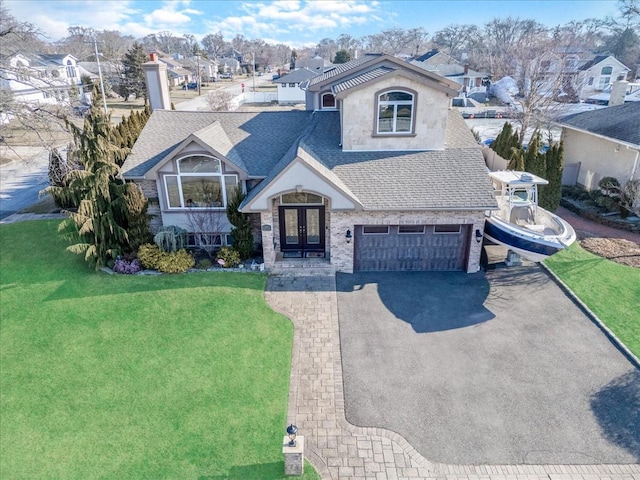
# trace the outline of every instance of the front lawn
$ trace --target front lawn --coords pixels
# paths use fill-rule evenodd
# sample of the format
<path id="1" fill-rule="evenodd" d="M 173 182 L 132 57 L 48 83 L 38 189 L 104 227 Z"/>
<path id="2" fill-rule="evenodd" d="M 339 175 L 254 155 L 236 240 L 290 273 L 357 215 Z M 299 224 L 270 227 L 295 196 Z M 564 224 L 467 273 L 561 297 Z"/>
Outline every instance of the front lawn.
<path id="1" fill-rule="evenodd" d="M 635 355 L 640 357 L 640 269 L 618 264 L 587 252 L 576 243 L 571 247 L 556 254 L 546 260 L 545 264 L 570 287 L 573 292 L 594 312 Z"/>
<path id="2" fill-rule="evenodd" d="M 64 251 L 66 245 L 56 232 L 57 222 L 42 221 L 0 226 L 0 371 L 0 478 L 115 478 L 219 478 L 268 479 L 284 477 L 281 445 L 286 423 L 292 329 L 290 321 L 270 310 L 263 300 L 265 277 L 253 274 L 211 273 L 153 276 L 109 275 L 92 271 L 80 257 Z M 308 464 L 305 478 L 318 478 Z"/>

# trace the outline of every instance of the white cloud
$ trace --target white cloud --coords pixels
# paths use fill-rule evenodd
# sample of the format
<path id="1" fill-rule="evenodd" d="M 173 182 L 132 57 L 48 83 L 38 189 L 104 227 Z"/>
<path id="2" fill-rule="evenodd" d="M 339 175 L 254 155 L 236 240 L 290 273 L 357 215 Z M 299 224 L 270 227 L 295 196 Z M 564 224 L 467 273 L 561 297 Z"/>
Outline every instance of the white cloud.
<path id="1" fill-rule="evenodd" d="M 371 21 L 376 21 L 374 15 L 379 9 L 379 2 L 370 2 L 339 0 L 311 1 L 285 0 L 271 2 L 247 2 L 240 4 L 244 15 L 238 16 L 230 16 L 202 22 L 212 31 L 221 31 L 226 38 L 231 38 L 240 33 L 249 38 L 264 38 L 265 34 L 285 36 L 289 37 L 293 34 L 307 36 L 319 31 L 324 31 L 323 35 L 328 36 L 335 34 L 334 30 L 338 28 L 347 28 L 353 25 L 361 25 Z"/>
<path id="2" fill-rule="evenodd" d="M 139 12 L 131 7 L 132 2 L 125 0 L 62 0 L 53 2 L 26 0 L 2 0 L 12 14 L 20 21 L 27 21 L 33 23 L 47 36 L 47 40 L 54 41 L 67 36 L 67 28 L 73 26 L 91 27 L 97 30 L 120 30 L 123 34 L 128 33 L 122 30 L 122 25 Z"/>

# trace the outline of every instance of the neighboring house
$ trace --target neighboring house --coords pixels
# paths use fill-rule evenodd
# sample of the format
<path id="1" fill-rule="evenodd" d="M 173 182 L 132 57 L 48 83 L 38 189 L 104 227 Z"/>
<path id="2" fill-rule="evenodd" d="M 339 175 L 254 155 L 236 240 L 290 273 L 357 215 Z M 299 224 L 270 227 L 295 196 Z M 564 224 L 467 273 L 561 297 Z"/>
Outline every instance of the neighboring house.
<path id="1" fill-rule="evenodd" d="M 234 75 L 241 73 L 241 63 L 237 59 L 233 58 L 221 58 L 217 61 L 219 61 L 219 73 L 230 73 Z"/>
<path id="2" fill-rule="evenodd" d="M 181 61 L 177 59 L 169 57 L 158 57 L 159 61 L 167 65 L 167 73 L 170 86 L 179 86 L 191 82 L 193 76 L 191 72 L 183 67 Z"/>
<path id="3" fill-rule="evenodd" d="M 210 82 L 216 80 L 218 73 L 218 62 L 194 56 L 180 60 L 180 62 L 183 68 L 193 73 L 193 80 L 197 82 L 199 76 L 202 82 Z M 195 73 L 199 71 L 199 75 Z"/>
<path id="4" fill-rule="evenodd" d="M 410 63 L 452 80 L 461 85 L 459 91 L 466 96 L 470 96 L 475 94 L 486 95 L 486 88 L 483 84 L 483 80 L 487 78 L 487 74 L 475 71 L 469 68 L 469 64 L 462 64 L 452 57 L 435 49 L 421 56 L 411 59 Z"/>
<path id="5" fill-rule="evenodd" d="M 579 164 L 576 183 L 587 190 L 597 189 L 599 180 L 607 176 L 615 177 L 622 184 L 633 178 L 640 178 L 640 102 L 631 102 L 626 104 L 575 114 L 562 118 L 559 122 L 562 128 L 562 136 L 564 143 L 566 165 Z"/>
<path id="6" fill-rule="evenodd" d="M 278 103 L 282 105 L 291 104 L 298 104 L 305 103 L 305 92 L 300 88 L 300 84 L 307 81 L 316 76 L 320 74 L 319 73 L 306 68 L 299 68 L 273 81 L 277 86 Z"/>
<path id="7" fill-rule="evenodd" d="M 296 59 L 292 68 L 297 69 L 301 69 L 305 68 L 309 70 L 313 71 L 317 73 L 324 73 L 324 71 L 332 67 L 333 65 L 332 63 L 319 56 L 316 56 L 312 58 L 308 58 Z"/>
<path id="8" fill-rule="evenodd" d="M 626 79 L 630 69 L 611 55 L 592 55 L 591 58 L 581 58 L 577 63 L 576 87 L 579 97 L 583 100 L 596 93 L 601 92 L 609 88 L 614 82 Z"/>
<path id="9" fill-rule="evenodd" d="M 8 68 L 4 69 L 0 87 L 10 91 L 16 101 L 45 104 L 59 104 L 68 102 L 77 99 L 72 97 L 72 88 L 80 85 L 81 81 L 80 77 L 82 72 L 77 65 L 77 59 L 71 55 L 65 54 L 41 54 L 30 56 L 15 54 L 7 60 Z"/>
<path id="10" fill-rule="evenodd" d="M 449 107 L 451 99 L 457 95 L 457 84 L 437 75 L 384 54 L 368 54 L 357 60 L 342 64 L 305 82 L 307 111 L 245 112 L 190 112 L 169 110 L 169 96 L 162 78 L 163 66 L 153 61 L 144 64 L 153 112 L 122 168 L 123 178 L 139 183 L 153 206 L 151 210 L 164 225 L 179 225 L 189 229 L 193 212 L 224 212 L 231 189 L 238 185 L 248 192 L 240 208 L 254 220 L 256 240 L 260 243 L 267 268 L 297 259 L 312 258 L 342 272 L 381 270 L 457 270 L 472 272 L 479 271 L 485 213 L 497 207 L 480 148 L 459 113 Z M 231 228 L 226 221 L 219 232 L 223 244 Z"/>

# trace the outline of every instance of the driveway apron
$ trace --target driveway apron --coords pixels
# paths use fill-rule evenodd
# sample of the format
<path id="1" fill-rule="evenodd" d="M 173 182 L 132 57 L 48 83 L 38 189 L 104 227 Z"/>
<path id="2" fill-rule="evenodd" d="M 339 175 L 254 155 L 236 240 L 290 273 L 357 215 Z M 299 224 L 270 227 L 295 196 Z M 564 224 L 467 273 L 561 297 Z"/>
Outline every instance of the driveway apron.
<path id="1" fill-rule="evenodd" d="M 473 465 L 434 463 L 425 458 L 402 436 L 390 430 L 374 427 L 357 427 L 346 422 L 336 284 L 334 276 L 305 277 L 301 276 L 269 276 L 265 297 L 272 308 L 290 318 L 294 326 L 294 337 L 287 423 L 297 424 L 300 434 L 305 436 L 305 456 L 324 479 L 407 479 L 411 478 L 461 480 L 640 480 L 640 465 L 630 464 L 586 465 Z"/>

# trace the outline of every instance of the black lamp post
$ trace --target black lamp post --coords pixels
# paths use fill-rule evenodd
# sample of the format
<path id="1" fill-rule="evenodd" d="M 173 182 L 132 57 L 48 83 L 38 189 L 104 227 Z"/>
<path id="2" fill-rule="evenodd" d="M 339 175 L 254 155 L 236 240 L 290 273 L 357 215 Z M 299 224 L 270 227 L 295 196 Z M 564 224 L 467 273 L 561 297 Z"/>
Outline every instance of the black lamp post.
<path id="1" fill-rule="evenodd" d="M 295 447 L 296 445 L 295 439 L 297 435 L 298 427 L 292 424 L 287 427 L 286 431 L 288 435 L 290 440 L 288 446 L 291 447 Z"/>

